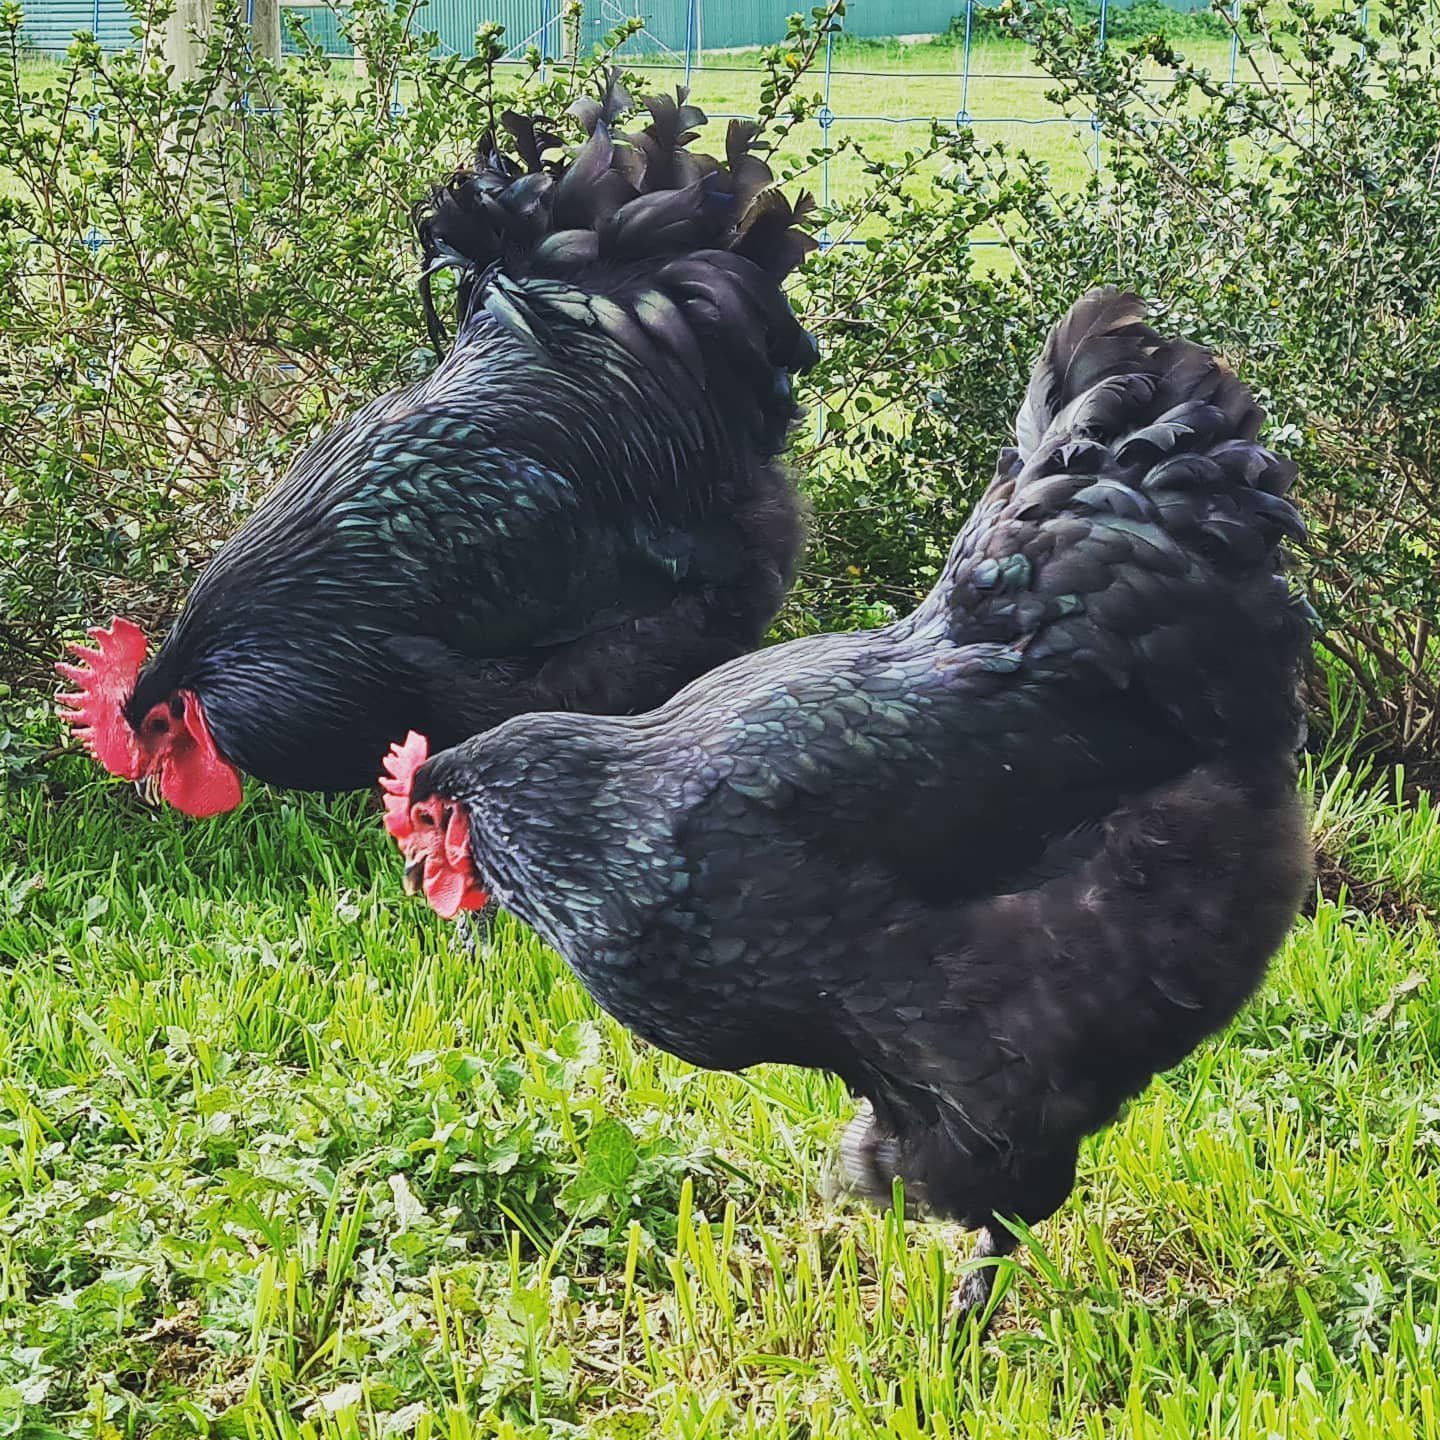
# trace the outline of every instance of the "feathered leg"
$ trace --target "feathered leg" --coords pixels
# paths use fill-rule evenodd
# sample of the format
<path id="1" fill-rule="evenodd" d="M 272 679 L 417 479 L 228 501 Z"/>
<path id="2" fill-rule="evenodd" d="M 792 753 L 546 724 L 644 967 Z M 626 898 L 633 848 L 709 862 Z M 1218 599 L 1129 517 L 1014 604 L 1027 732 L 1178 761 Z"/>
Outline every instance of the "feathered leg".
<path id="1" fill-rule="evenodd" d="M 938 1217 L 951 1219 L 979 1233 L 971 1258 L 975 1263 L 957 1288 L 948 1314 L 953 1327 L 983 1320 L 993 1292 L 997 1266 L 992 1262 L 1013 1254 L 1018 1243 L 1013 1233 L 996 1219 L 996 1214 L 1013 1215 L 1031 1225 L 1047 1218 L 1062 1206 L 1074 1183 L 1075 1151 L 982 1148 L 960 1145 L 943 1126 L 933 1125 L 909 1131 L 887 1125 L 866 1100 L 842 1135 L 837 1168 L 843 1188 L 882 1205 L 889 1204 L 894 1176 L 905 1181 L 907 1214 L 914 1215 L 920 1206 Z"/>
<path id="2" fill-rule="evenodd" d="M 1032 1226 L 1059 1211 L 1073 1188 L 1077 1154 L 1072 1150 L 1055 1152 L 1007 1152 L 988 1167 L 976 1166 L 968 1155 L 963 1165 L 951 1163 L 932 1175 L 932 1193 L 949 1200 L 937 1199 L 936 1204 L 980 1231 L 970 1259 L 977 1263 L 960 1282 L 952 1301 L 949 1319 L 957 1327 L 985 1320 L 999 1266 L 991 1262 L 1012 1255 L 1019 1244 L 1013 1232 L 996 1218 L 1000 1215 L 1013 1216 Z M 976 1228 L 975 1206 L 962 1200 L 968 1188 L 971 1198 L 985 1193 L 992 1197 L 992 1212 Z"/>
<path id="3" fill-rule="evenodd" d="M 855 1115 L 847 1124 L 842 1134 L 833 1174 L 827 1178 L 827 1192 L 832 1199 L 846 1194 L 858 1196 L 874 1205 L 885 1207 L 892 1203 L 893 1179 L 898 1173 L 906 1181 L 905 1212 L 908 1218 L 916 1218 L 923 1199 L 899 1167 L 900 1141 L 877 1119 L 870 1101 L 862 1099 Z"/>

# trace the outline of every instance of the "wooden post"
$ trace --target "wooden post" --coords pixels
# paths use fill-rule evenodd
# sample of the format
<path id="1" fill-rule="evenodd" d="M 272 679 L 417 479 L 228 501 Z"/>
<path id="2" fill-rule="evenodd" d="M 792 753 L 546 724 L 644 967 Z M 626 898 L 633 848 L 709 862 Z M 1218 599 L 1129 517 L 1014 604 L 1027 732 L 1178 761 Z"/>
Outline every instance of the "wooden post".
<path id="1" fill-rule="evenodd" d="M 281 37 L 280 0 L 251 0 L 252 43 L 256 55 L 277 64 L 281 57 Z"/>
<path id="2" fill-rule="evenodd" d="M 175 8 L 167 20 L 164 38 L 164 57 L 172 68 L 175 82 L 182 83 L 194 79 L 198 71 L 204 44 L 210 32 L 213 16 L 211 0 L 176 0 Z"/>
<path id="3" fill-rule="evenodd" d="M 214 28 L 216 16 L 213 0 L 176 0 L 175 8 L 167 22 L 164 37 L 164 57 L 173 68 L 176 82 L 181 83 L 196 78 L 205 46 Z M 278 62 L 281 50 L 280 0 L 247 0 L 251 22 L 251 41 L 256 55 Z"/>

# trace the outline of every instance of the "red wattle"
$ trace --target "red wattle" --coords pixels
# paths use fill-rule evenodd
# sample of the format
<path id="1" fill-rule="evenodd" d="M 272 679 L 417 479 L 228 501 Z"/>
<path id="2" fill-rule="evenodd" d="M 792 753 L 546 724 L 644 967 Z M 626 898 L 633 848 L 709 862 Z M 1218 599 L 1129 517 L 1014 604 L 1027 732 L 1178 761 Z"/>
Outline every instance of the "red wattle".
<path id="1" fill-rule="evenodd" d="M 184 813 L 197 818 L 223 813 L 240 805 L 242 789 L 238 772 L 219 753 L 209 729 L 199 697 L 188 691 L 181 691 L 182 721 L 186 734 L 185 742 L 176 742 L 160 763 L 160 792 L 166 801 Z"/>

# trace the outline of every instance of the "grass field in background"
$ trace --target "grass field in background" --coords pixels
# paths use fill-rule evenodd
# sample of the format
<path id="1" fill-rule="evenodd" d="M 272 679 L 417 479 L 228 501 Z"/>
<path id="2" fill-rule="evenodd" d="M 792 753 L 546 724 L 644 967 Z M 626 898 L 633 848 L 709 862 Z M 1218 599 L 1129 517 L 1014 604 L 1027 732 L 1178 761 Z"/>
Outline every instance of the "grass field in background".
<path id="1" fill-rule="evenodd" d="M 1365 903 L 1322 898 L 1234 1028 L 1154 1084 L 1115 1127 L 1085 1145 L 1076 1195 L 1023 1253 L 991 1340 L 951 1346 L 940 1319 L 968 1241 L 952 1229 L 824 1205 L 824 1164 L 850 1106 L 836 1083 L 790 1069 L 710 1076 L 655 1052 L 600 1015 L 562 964 L 514 922 L 502 921 L 491 955 L 469 958 L 450 929 L 400 892 L 397 856 L 368 807 L 254 793 L 237 814 L 201 824 L 143 810 L 127 788 L 87 779 L 72 794 L 12 793 L 0 824 L 11 863 L 0 882 L 0 1428 L 15 1436 L 616 1437 L 1223 1436 L 1363 1440 L 1438 1437 L 1440 1022 L 1433 993 L 1440 880 L 1440 815 L 1423 799 L 1402 810 L 1384 785 L 1342 773 L 1319 793 L 1321 832 Z"/>

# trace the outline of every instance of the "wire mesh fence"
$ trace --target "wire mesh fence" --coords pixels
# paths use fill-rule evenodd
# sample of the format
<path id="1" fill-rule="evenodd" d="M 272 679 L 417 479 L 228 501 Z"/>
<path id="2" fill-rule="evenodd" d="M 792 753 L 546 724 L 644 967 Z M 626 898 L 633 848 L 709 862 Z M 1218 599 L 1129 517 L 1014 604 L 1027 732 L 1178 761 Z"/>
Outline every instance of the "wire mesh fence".
<path id="1" fill-rule="evenodd" d="M 1076 190 L 1106 162 L 1105 136 L 1098 115 L 1065 110 L 1050 95 L 1054 80 L 1040 69 L 1028 47 L 1003 35 L 986 0 L 940 0 L 940 4 L 852 0 L 841 27 L 827 33 L 816 80 L 822 104 L 794 134 L 796 148 L 820 154 L 816 184 L 822 204 L 851 198 L 868 187 L 863 158 L 893 160 L 923 146 L 932 126 L 971 127 L 985 140 L 1022 150 L 1045 162 L 1056 186 Z M 683 84 L 712 119 L 749 118 L 758 110 L 762 78 L 756 41 L 722 47 L 715 39 L 775 38 L 784 30 L 778 5 L 767 33 L 752 16 L 737 24 L 733 12 L 746 6 L 706 6 L 705 0 L 659 0 L 645 16 L 645 27 L 620 49 L 628 67 L 661 86 Z M 1240 0 L 1231 0 L 1232 29 L 1204 6 L 1166 2 L 1167 10 L 1204 12 L 1189 19 L 1185 48 L 1190 57 L 1233 85 L 1238 82 Z M 559 0 L 510 0 L 541 12 L 541 27 L 511 48 L 517 58 L 527 44 L 540 44 L 547 55 L 563 55 L 567 38 L 560 33 Z M 1129 8 L 1129 0 L 1098 0 L 1097 44 L 1103 51 Z M 611 27 L 624 19 L 624 0 L 598 0 L 602 19 Z M 723 30 L 715 20 L 717 10 L 727 14 Z M 977 236 L 979 246 L 1000 243 Z"/>
<path id="2" fill-rule="evenodd" d="M 798 149 L 819 156 L 811 181 L 822 204 L 851 198 L 866 189 L 865 159 L 896 160 L 925 144 L 932 126 L 971 127 L 983 138 L 1043 159 L 1056 187 L 1077 189 L 1106 162 L 1103 128 L 1097 115 L 1063 110 L 1046 92 L 1054 82 L 1036 66 L 1027 46 L 1005 37 L 992 20 L 989 0 L 851 0 L 841 27 L 826 33 L 815 80 L 822 103 L 791 137 Z M 759 49 L 783 36 L 790 0 L 585 0 L 578 26 L 566 21 L 564 0 L 421 0 L 406 22 L 413 33 L 431 35 L 437 53 L 473 54 L 477 28 L 493 20 L 505 25 L 506 62 L 519 67 L 538 54 L 542 68 L 584 53 L 639 12 L 641 26 L 619 49 L 625 65 L 662 88 L 684 85 L 712 121 L 751 117 L 758 111 L 764 74 Z M 106 50 L 129 43 L 130 13 L 125 0 L 31 0 L 21 37 L 35 52 L 56 52 L 68 44 L 73 30 L 89 30 Z M 287 49 L 313 44 L 342 61 L 354 58 L 344 6 L 285 2 Z M 1207 11 L 1187 19 L 1186 51 L 1213 73 L 1237 83 L 1238 32 Z M 1131 0 L 1089 0 L 1098 10 L 1097 46 L 1107 47 Z M 863 244 L 863 238 L 821 235 L 822 243 Z M 1188 11 L 1195 0 L 1165 0 L 1167 10 Z M 397 87 L 391 111 L 403 114 L 406 99 Z M 981 234 L 971 242 L 979 247 L 1000 243 Z M 1241 0 L 1231 0 L 1237 26 Z"/>

